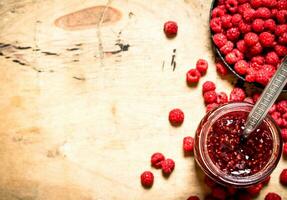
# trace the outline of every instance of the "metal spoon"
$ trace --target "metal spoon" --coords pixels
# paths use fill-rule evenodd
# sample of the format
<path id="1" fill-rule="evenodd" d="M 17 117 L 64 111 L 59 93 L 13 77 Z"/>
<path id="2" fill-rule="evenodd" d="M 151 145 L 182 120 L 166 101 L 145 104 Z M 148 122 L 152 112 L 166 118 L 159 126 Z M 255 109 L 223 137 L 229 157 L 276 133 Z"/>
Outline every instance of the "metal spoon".
<path id="1" fill-rule="evenodd" d="M 259 99 L 249 114 L 247 118 L 247 120 L 243 134 L 243 138 L 247 138 L 249 134 L 257 128 L 257 127 L 262 121 L 267 114 L 269 110 L 280 94 L 287 82 L 287 56 L 285 56 L 282 63 L 281 63 L 276 72 L 265 88 Z"/>

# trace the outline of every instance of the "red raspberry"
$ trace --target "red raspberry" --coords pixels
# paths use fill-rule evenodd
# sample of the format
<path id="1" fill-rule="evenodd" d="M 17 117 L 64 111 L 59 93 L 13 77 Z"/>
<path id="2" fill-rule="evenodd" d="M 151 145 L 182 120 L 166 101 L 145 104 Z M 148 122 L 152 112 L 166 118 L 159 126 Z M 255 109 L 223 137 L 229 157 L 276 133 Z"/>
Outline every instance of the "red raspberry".
<path id="1" fill-rule="evenodd" d="M 287 169 L 283 169 L 281 173 L 280 174 L 280 183 L 285 186 L 287 186 Z"/>
<path id="2" fill-rule="evenodd" d="M 247 53 L 249 53 L 249 57 L 251 54 L 251 56 L 255 56 L 261 54 L 261 52 L 263 51 L 263 47 L 262 46 L 259 42 L 254 45 L 255 46 L 250 47 L 250 48 Z"/>
<path id="3" fill-rule="evenodd" d="M 211 13 L 212 18 L 221 17 L 225 15 L 226 11 L 227 10 L 217 7 L 212 10 L 212 15 Z"/>
<path id="4" fill-rule="evenodd" d="M 225 7 L 224 3 L 225 5 L 225 0 L 218 0 L 217 3 L 218 6 L 217 7 L 223 6 L 224 7 Z"/>
<path id="5" fill-rule="evenodd" d="M 217 94 L 217 103 L 219 104 L 223 104 L 228 102 L 228 97 L 226 93 L 224 92 L 220 92 L 218 93 Z"/>
<path id="6" fill-rule="evenodd" d="M 231 23 L 232 18 L 231 15 L 227 14 L 226 14 L 222 16 L 221 19 L 222 23 L 222 27 L 226 28 L 225 29 L 233 27 L 232 26 L 232 21 Z"/>
<path id="7" fill-rule="evenodd" d="M 205 175 L 204 179 L 204 183 L 210 188 L 212 188 L 216 186 L 217 184 L 210 178 L 206 175 Z"/>
<path id="8" fill-rule="evenodd" d="M 214 91 L 216 88 L 216 86 L 214 82 L 210 81 L 207 81 L 203 83 L 202 88 L 202 92 L 204 93 L 208 91 Z"/>
<path id="9" fill-rule="evenodd" d="M 275 50 L 277 54 L 279 57 L 283 57 L 287 55 L 287 47 L 286 47 L 282 45 L 275 45 Z"/>
<path id="10" fill-rule="evenodd" d="M 206 60 L 202 59 L 199 59 L 196 64 L 196 68 L 201 74 L 205 74 L 206 73 L 208 68 L 208 64 Z"/>
<path id="11" fill-rule="evenodd" d="M 238 4 L 237 0 L 226 0 L 225 3 L 225 5 L 227 9 L 228 10 L 232 13 L 236 13 L 238 9 Z"/>
<path id="12" fill-rule="evenodd" d="M 276 18 L 280 25 L 281 24 L 285 24 L 287 20 L 287 10 L 279 10 L 276 14 Z"/>
<path id="13" fill-rule="evenodd" d="M 278 11 L 279 10 L 274 8 L 272 9 L 271 10 L 271 15 L 273 18 L 277 18 L 276 17 Z"/>
<path id="14" fill-rule="evenodd" d="M 154 153 L 151 157 L 151 165 L 158 169 L 162 167 L 162 161 L 166 159 L 165 158 L 163 154 L 161 153 Z"/>
<path id="15" fill-rule="evenodd" d="M 210 20 L 210 28 L 211 28 L 213 32 L 217 33 L 221 33 L 222 31 L 222 22 L 220 18 L 214 18 Z"/>
<path id="16" fill-rule="evenodd" d="M 277 108 L 276 105 L 277 104 L 273 104 L 271 108 L 269 109 L 268 113 L 271 114 L 275 112 Z"/>
<path id="17" fill-rule="evenodd" d="M 264 29 L 268 31 L 274 32 L 276 28 L 276 22 L 272 19 L 267 19 L 266 21 L 265 19 L 264 25 Z"/>
<path id="18" fill-rule="evenodd" d="M 237 42 L 236 45 L 237 48 L 240 52 L 245 53 L 247 50 L 247 46 L 245 44 L 244 40 L 241 40 Z"/>
<path id="19" fill-rule="evenodd" d="M 195 196 L 191 196 L 186 200 L 200 200 L 199 197 Z"/>
<path id="20" fill-rule="evenodd" d="M 269 77 L 265 75 L 267 74 L 263 73 L 265 72 L 261 70 L 257 72 L 256 77 L 256 82 L 261 84 L 262 85 L 266 86 L 267 85 L 269 81 Z"/>
<path id="21" fill-rule="evenodd" d="M 215 103 L 217 99 L 217 95 L 215 91 L 208 91 L 203 94 L 204 100 L 206 104 Z"/>
<path id="22" fill-rule="evenodd" d="M 224 55 L 226 55 L 232 51 L 234 46 L 233 42 L 229 41 L 225 44 L 225 45 L 220 48 L 220 52 Z"/>
<path id="23" fill-rule="evenodd" d="M 275 30 L 275 35 L 277 36 L 279 36 L 284 35 L 282 34 L 287 32 L 287 24 L 281 24 L 283 25 L 278 25 Z"/>
<path id="24" fill-rule="evenodd" d="M 287 143 L 284 143 L 283 146 L 282 153 L 283 151 L 283 156 L 287 157 Z M 281 176 L 280 175 L 280 177 L 281 177 Z M 281 181 L 281 183 L 282 183 L 282 182 Z"/>
<path id="25" fill-rule="evenodd" d="M 184 120 L 184 114 L 182 110 L 177 108 L 174 109 L 169 112 L 169 119 L 170 123 L 174 126 L 178 126 L 182 124 Z"/>
<path id="26" fill-rule="evenodd" d="M 239 4 L 243 4 L 249 2 L 249 0 L 238 0 L 238 1 Z"/>
<path id="27" fill-rule="evenodd" d="M 231 23 L 232 21 L 233 26 L 238 26 L 239 24 L 242 20 L 242 16 L 239 14 L 234 14 L 232 17 Z"/>
<path id="28" fill-rule="evenodd" d="M 249 64 L 248 62 L 244 60 L 241 60 L 237 62 L 236 63 L 234 66 L 235 71 L 239 74 L 241 75 L 245 75 L 247 72 L 248 67 L 249 69 Z"/>
<path id="29" fill-rule="evenodd" d="M 286 32 L 282 34 L 279 38 L 278 42 L 283 45 L 287 45 L 287 32 Z"/>
<path id="30" fill-rule="evenodd" d="M 279 112 L 276 111 L 272 113 L 271 116 L 275 121 L 279 119 L 280 119 L 281 115 Z"/>
<path id="31" fill-rule="evenodd" d="M 162 163 L 162 170 L 165 175 L 167 175 L 171 174 L 174 169 L 175 165 L 174 161 L 173 160 L 168 158 L 169 159 L 164 160 Z"/>
<path id="32" fill-rule="evenodd" d="M 284 113 L 282 117 L 283 117 L 283 119 L 287 120 L 287 113 Z"/>
<path id="33" fill-rule="evenodd" d="M 175 37 L 177 35 L 178 27 L 177 23 L 173 21 L 167 21 L 166 23 L 165 21 L 164 27 L 164 31 L 167 37 Z"/>
<path id="34" fill-rule="evenodd" d="M 281 198 L 278 194 L 274 193 L 270 193 L 272 192 L 268 193 L 265 197 L 264 200 L 281 200 Z"/>
<path id="35" fill-rule="evenodd" d="M 153 185 L 154 177 L 153 173 L 149 171 L 146 171 L 142 173 L 140 179 L 141 177 L 141 182 L 142 186 L 147 187 L 151 187 Z"/>
<path id="36" fill-rule="evenodd" d="M 262 6 L 263 6 L 271 8 L 275 7 L 277 4 L 277 0 L 262 0 Z"/>
<path id="37" fill-rule="evenodd" d="M 254 104 L 254 102 L 252 98 L 250 97 L 246 97 L 244 100 L 244 102 L 251 103 L 249 104 Z"/>
<path id="38" fill-rule="evenodd" d="M 191 69 L 187 72 L 186 77 L 186 81 L 188 85 L 192 85 L 193 84 L 198 83 L 201 76 L 200 72 L 196 69 Z"/>
<path id="39" fill-rule="evenodd" d="M 217 62 L 216 65 L 216 69 L 219 74 L 223 76 L 227 75 L 228 74 L 228 70 L 224 64 L 225 63 L 219 62 Z"/>
<path id="40" fill-rule="evenodd" d="M 277 63 L 278 65 L 280 60 L 277 54 L 273 51 L 268 53 L 267 52 L 265 59 L 266 63 L 269 64 L 276 66 L 277 66 Z"/>
<path id="41" fill-rule="evenodd" d="M 287 10 L 287 4 L 286 0 L 278 0 L 277 4 L 277 8 L 280 10 Z"/>
<path id="42" fill-rule="evenodd" d="M 233 52 L 228 53 L 225 57 L 226 62 L 229 64 L 234 64 L 238 61 L 243 59 L 244 57 L 244 56 L 238 49 L 234 49 L 234 50 L 231 51 Z"/>
<path id="43" fill-rule="evenodd" d="M 263 186 L 260 182 L 259 184 L 253 185 L 247 188 L 247 192 L 252 196 L 254 197 L 258 195 L 259 195 L 260 192 L 263 187 Z"/>
<path id="44" fill-rule="evenodd" d="M 246 96 L 244 90 L 240 88 L 233 88 L 233 89 L 230 94 L 230 98 L 229 98 L 231 102 L 234 101 L 242 101 L 244 100 Z"/>
<path id="45" fill-rule="evenodd" d="M 251 7 L 250 3 L 245 3 L 243 4 L 238 6 L 238 13 L 242 15 L 243 15 L 244 11 L 246 11 L 246 10 L 251 8 Z"/>
<path id="46" fill-rule="evenodd" d="M 268 19 L 272 18 L 271 17 L 271 12 L 268 8 L 264 7 L 261 7 L 257 9 L 255 15 L 257 18 Z"/>
<path id="47" fill-rule="evenodd" d="M 275 40 L 275 36 L 272 34 L 268 32 L 262 32 L 259 36 L 259 40 L 262 46 L 265 47 L 269 47 L 273 46 L 274 40 Z"/>
<path id="48" fill-rule="evenodd" d="M 250 22 L 254 19 L 256 11 L 254 9 L 250 8 L 251 9 L 246 9 L 243 14 L 243 17 L 246 22 Z"/>
<path id="49" fill-rule="evenodd" d="M 240 32 L 238 28 L 237 27 L 233 27 L 233 28 L 228 29 L 226 33 L 227 39 L 233 41 L 237 41 L 240 35 Z"/>
<path id="50" fill-rule="evenodd" d="M 265 24 L 264 20 L 260 19 L 255 19 L 252 23 L 252 28 L 254 32 L 262 32 L 264 29 L 264 22 Z"/>
<path id="51" fill-rule="evenodd" d="M 193 138 L 189 136 L 185 137 L 184 136 L 183 143 L 183 148 L 184 152 L 193 152 L 194 144 L 194 138 Z"/>
<path id="52" fill-rule="evenodd" d="M 213 190 L 211 192 L 213 197 L 219 200 L 225 200 L 227 196 L 227 192 L 226 191 L 223 187 L 219 186 L 217 186 L 211 189 Z"/>
<path id="53" fill-rule="evenodd" d="M 265 62 L 265 58 L 262 56 L 256 56 L 252 58 L 250 63 L 250 67 L 256 70 L 258 70 L 262 69 L 263 66 Z"/>
<path id="54" fill-rule="evenodd" d="M 240 22 L 238 27 L 242 34 L 243 32 L 243 34 L 246 33 L 250 32 L 252 27 L 251 26 L 251 25 L 246 23 L 242 21 Z"/>
<path id="55" fill-rule="evenodd" d="M 220 105 L 217 103 L 210 103 L 212 104 L 207 104 L 206 109 L 206 113 L 218 107 Z"/>
<path id="56" fill-rule="evenodd" d="M 249 68 L 247 71 L 247 75 L 245 76 L 245 80 L 248 82 L 254 82 L 256 79 L 256 74 L 257 74 L 255 70 L 253 68 Z"/>
<path id="57" fill-rule="evenodd" d="M 270 181 L 271 177 L 269 176 L 263 180 L 262 183 L 263 185 L 267 185 Z"/>
<path id="58" fill-rule="evenodd" d="M 213 41 L 217 47 L 221 48 L 223 46 L 227 43 L 227 38 L 224 34 L 220 33 L 218 33 L 213 36 Z"/>
<path id="59" fill-rule="evenodd" d="M 281 135 L 284 142 L 287 142 L 287 129 L 285 128 L 283 129 L 281 129 Z"/>
<path id="60" fill-rule="evenodd" d="M 253 9 L 254 7 L 255 9 L 261 7 L 263 2 L 261 1 L 263 0 L 251 0 L 250 3 Z"/>
<path id="61" fill-rule="evenodd" d="M 250 32 L 244 35 L 244 41 L 247 46 L 253 46 L 258 43 L 259 39 L 257 34 L 252 32 Z"/>
<path id="62" fill-rule="evenodd" d="M 283 100 L 279 102 L 278 102 L 276 106 L 278 112 L 282 113 L 283 114 L 287 112 L 287 100 Z"/>

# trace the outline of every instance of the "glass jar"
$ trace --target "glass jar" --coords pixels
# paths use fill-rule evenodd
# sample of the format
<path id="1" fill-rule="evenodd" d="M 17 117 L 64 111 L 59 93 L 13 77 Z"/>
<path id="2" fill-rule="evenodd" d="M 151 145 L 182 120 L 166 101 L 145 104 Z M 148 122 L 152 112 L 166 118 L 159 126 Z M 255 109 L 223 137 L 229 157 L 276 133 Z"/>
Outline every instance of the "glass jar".
<path id="1" fill-rule="evenodd" d="M 245 141 L 242 136 L 240 136 L 244 128 L 244 123 L 241 121 L 241 125 L 238 125 L 237 118 L 241 120 L 241 115 L 244 122 L 246 119 L 248 114 L 254 105 L 243 102 L 235 102 L 223 105 L 209 112 L 201 121 L 197 129 L 195 139 L 194 153 L 196 161 L 205 174 L 218 183 L 226 186 L 241 187 L 246 187 L 261 182 L 269 176 L 278 164 L 281 155 L 282 147 L 282 141 L 280 131 L 279 129 L 271 117 L 267 115 L 258 129 L 251 133 Z M 249 169 L 241 169 L 243 165 L 247 166 L 249 162 Z M 267 153 L 257 153 L 261 147 L 263 152 L 269 152 Z M 233 170 L 231 166 L 235 167 L 240 170 Z M 250 157 L 245 153 L 247 152 L 251 152 Z M 266 136 L 266 143 L 262 138 Z M 234 146 L 231 142 L 237 141 Z M 254 174 L 250 172 L 254 170 Z M 258 169 L 260 165 L 262 168 Z M 231 131 L 229 135 L 228 131 Z M 230 135 L 234 133 L 236 135 Z"/>

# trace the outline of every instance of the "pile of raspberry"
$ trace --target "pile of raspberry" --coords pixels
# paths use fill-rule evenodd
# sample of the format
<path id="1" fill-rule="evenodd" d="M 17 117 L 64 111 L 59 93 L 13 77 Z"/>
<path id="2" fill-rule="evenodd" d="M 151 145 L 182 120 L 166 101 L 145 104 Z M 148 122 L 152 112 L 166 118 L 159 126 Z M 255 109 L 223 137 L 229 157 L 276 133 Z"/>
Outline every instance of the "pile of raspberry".
<path id="1" fill-rule="evenodd" d="M 232 66 L 237 73 L 245 78 L 249 82 L 256 82 L 263 85 L 267 84 L 269 80 L 275 72 L 282 58 L 287 55 L 287 0 L 218 0 L 216 7 L 212 10 L 210 23 L 210 27 L 213 33 L 213 42 L 218 48 L 228 64 Z"/>

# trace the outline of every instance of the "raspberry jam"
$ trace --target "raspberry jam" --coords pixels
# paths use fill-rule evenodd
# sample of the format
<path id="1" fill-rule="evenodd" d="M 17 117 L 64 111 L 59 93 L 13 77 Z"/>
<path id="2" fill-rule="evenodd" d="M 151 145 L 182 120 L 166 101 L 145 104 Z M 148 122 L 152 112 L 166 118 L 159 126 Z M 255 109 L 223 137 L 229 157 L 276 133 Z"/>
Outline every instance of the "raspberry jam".
<path id="1" fill-rule="evenodd" d="M 274 121 L 268 115 L 263 121 L 259 127 L 249 135 L 247 139 L 244 139 L 242 135 L 247 117 L 253 106 L 251 104 L 240 102 L 223 105 L 208 113 L 201 121 L 196 132 L 194 152 L 196 161 L 204 172 L 215 181 L 224 185 L 231 185 L 235 187 L 245 187 L 260 182 L 270 175 L 276 166 L 280 158 L 282 147 L 282 142 L 279 130 Z"/>

